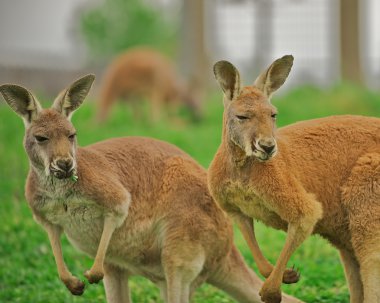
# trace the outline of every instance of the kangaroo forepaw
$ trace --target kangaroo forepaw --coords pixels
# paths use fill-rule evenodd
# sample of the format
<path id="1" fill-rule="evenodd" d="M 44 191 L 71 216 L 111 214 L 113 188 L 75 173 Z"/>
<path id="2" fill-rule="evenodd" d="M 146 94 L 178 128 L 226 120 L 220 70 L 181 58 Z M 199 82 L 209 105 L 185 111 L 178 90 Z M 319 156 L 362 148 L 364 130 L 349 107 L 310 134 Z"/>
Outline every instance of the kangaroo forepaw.
<path id="1" fill-rule="evenodd" d="M 69 279 L 63 281 L 66 286 L 73 295 L 79 296 L 83 294 L 85 287 L 85 283 L 75 277 L 73 277 Z"/>
<path id="2" fill-rule="evenodd" d="M 99 271 L 91 269 L 84 273 L 84 275 L 87 279 L 91 285 L 92 284 L 97 283 L 103 279 L 104 273 L 101 271 Z"/>
<path id="3" fill-rule="evenodd" d="M 280 303 L 282 299 L 281 292 L 281 290 L 279 289 L 265 289 L 265 283 L 263 287 L 260 291 L 259 294 L 261 298 L 262 302 L 269 303 Z"/>
<path id="4" fill-rule="evenodd" d="M 301 275 L 298 269 L 295 269 L 293 265 L 293 267 L 289 269 L 286 269 L 283 275 L 283 279 L 282 282 L 286 284 L 290 284 L 297 283 L 299 280 L 301 276 Z"/>

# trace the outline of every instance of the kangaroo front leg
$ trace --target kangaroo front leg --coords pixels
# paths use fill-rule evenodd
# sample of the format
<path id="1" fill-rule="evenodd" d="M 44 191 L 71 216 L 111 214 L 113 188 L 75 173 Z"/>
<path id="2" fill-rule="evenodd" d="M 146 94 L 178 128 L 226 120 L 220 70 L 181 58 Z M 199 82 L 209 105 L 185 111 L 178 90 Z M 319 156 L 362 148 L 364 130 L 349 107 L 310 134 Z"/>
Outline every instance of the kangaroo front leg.
<path id="1" fill-rule="evenodd" d="M 162 108 L 164 105 L 164 97 L 163 97 L 159 87 L 157 89 L 157 84 L 156 86 L 152 88 L 152 91 L 150 99 L 151 103 L 150 105 L 151 119 L 156 122 L 162 117 Z"/>
<path id="2" fill-rule="evenodd" d="M 236 218 L 237 223 L 250 249 L 254 259 L 258 267 L 260 273 L 267 279 L 271 273 L 273 269 L 273 265 L 268 261 L 262 253 L 256 239 L 254 229 L 254 223 L 252 219 L 248 217 L 239 215 Z M 298 282 L 300 276 L 298 272 L 292 268 L 290 269 L 286 269 L 284 273 L 282 281 L 287 284 L 295 283 Z"/>
<path id="3" fill-rule="evenodd" d="M 91 284 L 94 283 L 98 283 L 103 278 L 104 274 L 104 270 L 103 266 L 105 257 L 109 243 L 113 233 L 118 226 L 120 226 L 119 218 L 116 218 L 112 216 L 106 216 L 104 220 L 104 226 L 102 234 L 94 262 L 90 270 L 86 271 L 84 275 L 88 280 Z"/>
<path id="4" fill-rule="evenodd" d="M 82 295 L 84 291 L 85 285 L 84 283 L 70 273 L 64 261 L 61 246 L 60 237 L 62 233 L 62 229 L 58 226 L 47 224 L 43 224 L 43 226 L 46 231 L 48 235 L 57 267 L 58 273 L 61 280 L 63 282 L 73 295 Z"/>
<path id="5" fill-rule="evenodd" d="M 103 174 L 88 184 L 87 190 L 89 197 L 95 197 L 95 200 L 103 210 L 104 222 L 102 234 L 99 243 L 94 262 L 90 270 L 86 271 L 84 275 L 90 283 L 98 283 L 104 277 L 104 270 L 103 266 L 108 247 L 112 236 L 116 228 L 120 227 L 128 216 L 129 207 L 131 202 L 131 194 L 116 181 L 112 175 Z"/>
<path id="6" fill-rule="evenodd" d="M 268 303 L 277 303 L 281 302 L 281 288 L 280 290 L 283 275 L 287 264 L 291 256 L 298 246 L 311 234 L 314 224 L 308 224 L 305 222 L 301 221 L 296 223 L 289 223 L 287 236 L 285 244 L 281 253 L 272 272 L 268 278 L 264 283 L 260 291 L 260 295 L 263 302 Z"/>
<path id="7" fill-rule="evenodd" d="M 235 216 L 235 219 L 242 234 L 247 244 L 258 267 L 259 271 L 263 276 L 267 278 L 270 274 L 272 272 L 273 266 L 264 256 L 261 251 L 257 242 L 254 231 L 254 224 L 252 219 L 244 216 Z"/>

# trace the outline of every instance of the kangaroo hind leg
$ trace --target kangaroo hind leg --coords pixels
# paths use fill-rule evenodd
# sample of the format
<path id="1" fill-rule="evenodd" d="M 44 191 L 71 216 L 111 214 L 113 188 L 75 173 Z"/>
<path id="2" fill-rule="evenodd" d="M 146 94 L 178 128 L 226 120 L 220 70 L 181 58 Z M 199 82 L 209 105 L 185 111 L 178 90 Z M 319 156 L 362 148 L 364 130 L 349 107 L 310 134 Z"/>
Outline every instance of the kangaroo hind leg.
<path id="1" fill-rule="evenodd" d="M 129 289 L 128 280 L 129 276 L 127 271 L 107 263 L 104 263 L 104 270 L 105 273 L 104 278 L 104 283 L 107 301 L 107 303 L 132 303 Z"/>
<path id="2" fill-rule="evenodd" d="M 208 281 L 211 284 L 224 291 L 240 303 L 258 303 L 262 302 L 259 293 L 263 283 L 259 278 L 254 271 L 247 267 L 243 258 L 234 245 L 229 254 L 221 265 L 218 271 L 212 275 Z M 285 294 L 282 294 L 282 303 L 290 303 L 301 302 L 300 300 Z"/>
<path id="3" fill-rule="evenodd" d="M 205 255 L 203 249 L 197 245 L 193 247 L 189 247 L 188 243 L 177 243 L 169 248 L 165 249 L 163 253 L 162 261 L 165 273 L 166 281 L 166 286 L 167 296 L 166 294 L 167 303 L 187 303 L 190 301 L 191 291 L 191 285 L 201 272 L 203 268 L 205 260 Z"/>

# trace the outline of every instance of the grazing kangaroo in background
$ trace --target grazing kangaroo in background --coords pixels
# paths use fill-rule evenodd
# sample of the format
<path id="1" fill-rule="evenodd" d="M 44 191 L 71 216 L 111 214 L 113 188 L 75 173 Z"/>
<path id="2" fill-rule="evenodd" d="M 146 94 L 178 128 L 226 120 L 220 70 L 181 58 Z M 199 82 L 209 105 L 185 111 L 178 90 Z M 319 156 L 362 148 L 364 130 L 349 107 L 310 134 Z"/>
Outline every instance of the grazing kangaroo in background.
<path id="1" fill-rule="evenodd" d="M 168 59 L 155 50 L 144 48 L 137 48 L 128 51 L 117 57 L 111 63 L 108 68 L 101 88 L 100 99 L 98 106 L 98 121 L 104 121 L 108 117 L 111 107 L 118 98 L 122 97 L 134 107 L 137 112 L 139 103 L 137 98 L 145 97 L 150 101 L 151 118 L 157 120 L 160 116 L 165 106 L 176 107 L 182 104 L 188 107 L 193 114 L 195 119 L 199 119 L 201 115 L 201 111 L 200 104 L 193 92 L 180 81 L 180 77 Z"/>
<path id="2" fill-rule="evenodd" d="M 339 249 L 350 290 L 352 303 L 371 303 L 380 302 L 380 125 L 380 119 L 360 116 L 337 116 L 301 122 L 276 130 L 276 109 L 270 102 L 270 96 L 285 82 L 293 63 L 293 56 L 284 56 L 276 61 L 258 77 L 252 86 L 241 87 L 239 71 L 228 61 L 219 61 L 214 66 L 214 73 L 224 93 L 224 114 L 222 142 L 209 169 L 208 180 L 212 196 L 238 223 L 262 275 L 267 278 L 260 292 L 263 301 L 269 303 L 281 302 L 280 288 L 286 266 L 290 257 L 297 247 L 312 233 L 320 234 Z M 253 226 L 253 217 L 269 226 L 287 231 L 287 238 L 283 249 L 274 267 L 263 256 L 256 241 Z"/>
<path id="3" fill-rule="evenodd" d="M 82 295 L 85 284 L 72 275 L 64 263 L 60 241 L 61 232 L 65 233 L 72 244 L 78 249 L 95 258 L 93 266 L 85 275 L 90 283 L 96 283 L 104 277 L 107 301 L 111 303 L 131 303 L 127 279 L 132 275 L 142 275 L 158 285 L 165 301 L 169 303 L 186 303 L 195 289 L 204 282 L 208 282 L 224 290 L 240 302 L 260 302 L 258 291 L 263 282 L 246 266 L 242 257 L 234 246 L 232 228 L 225 214 L 214 201 L 208 191 L 206 172 L 189 156 L 173 145 L 152 139 L 137 137 L 112 139 L 82 148 L 76 147 L 76 131 L 70 120 L 73 113 L 82 103 L 87 95 L 95 77 L 88 75 L 76 81 L 59 95 L 50 109 L 42 109 L 36 98 L 25 88 L 11 84 L 0 86 L 0 92 L 13 110 L 23 118 L 26 128 L 24 145 L 30 161 L 30 169 L 26 185 L 26 196 L 35 218 L 47 232 L 56 262 L 59 276 L 73 295 Z M 286 302 L 300 302 L 294 298 L 286 296 Z"/>

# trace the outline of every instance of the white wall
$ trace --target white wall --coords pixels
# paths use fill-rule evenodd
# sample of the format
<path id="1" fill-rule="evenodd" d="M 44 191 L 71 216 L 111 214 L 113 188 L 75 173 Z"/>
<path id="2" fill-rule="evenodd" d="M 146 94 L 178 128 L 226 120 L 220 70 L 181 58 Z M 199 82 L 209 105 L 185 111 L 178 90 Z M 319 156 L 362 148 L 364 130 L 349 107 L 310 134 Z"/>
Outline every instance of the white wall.
<path id="1" fill-rule="evenodd" d="M 210 0 L 213 4 L 208 11 L 215 19 L 213 26 L 216 32 L 210 31 L 209 40 L 217 39 L 210 48 L 210 53 L 216 60 L 225 59 L 230 60 L 240 67 L 250 72 L 256 67 L 251 64 L 258 64 L 254 60 L 257 51 L 261 46 L 255 43 L 269 45 L 267 57 L 268 62 L 285 54 L 293 54 L 295 58 L 295 67 L 289 82 L 296 84 L 301 83 L 312 83 L 324 85 L 329 85 L 339 79 L 340 59 L 339 5 L 341 0 L 282 0 L 230 1 Z M 361 5 L 361 39 L 362 59 L 368 84 L 379 87 L 380 83 L 380 0 L 362 0 Z M 271 22 L 272 34 L 257 36 L 257 25 L 254 21 L 257 16 L 257 5 L 266 1 L 272 3 L 273 7 L 271 14 L 273 18 Z M 263 39 L 272 39 L 269 43 Z"/>
<path id="2" fill-rule="evenodd" d="M 366 67 L 367 71 L 367 77 L 369 82 L 376 87 L 380 86 L 380 0 L 367 0 L 364 9 L 362 16 L 364 20 L 363 21 L 363 30 L 365 33 L 365 39 L 367 43 L 367 50 L 365 58 Z"/>
<path id="3" fill-rule="evenodd" d="M 74 20 L 73 16 L 76 8 L 80 5 L 84 4 L 87 0 L 63 0 L 59 1 L 47 0 L 0 0 L 0 64 L 5 65 L 14 65 L 22 67 L 57 68 L 64 69 L 74 69 L 83 62 L 83 49 L 78 41 L 75 40 L 72 30 L 78 20 Z"/>

